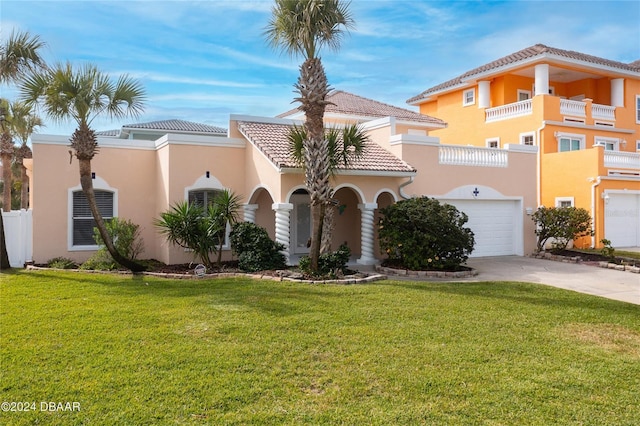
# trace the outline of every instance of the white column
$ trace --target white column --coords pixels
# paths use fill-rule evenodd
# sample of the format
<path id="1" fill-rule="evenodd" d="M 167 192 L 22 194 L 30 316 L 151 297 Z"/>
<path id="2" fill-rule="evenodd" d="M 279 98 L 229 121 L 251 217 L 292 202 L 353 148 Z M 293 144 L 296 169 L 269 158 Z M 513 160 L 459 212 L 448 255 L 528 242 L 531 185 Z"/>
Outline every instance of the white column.
<path id="1" fill-rule="evenodd" d="M 357 205 L 361 212 L 361 256 L 357 261 L 358 264 L 365 265 L 372 265 L 376 263 L 376 259 L 374 255 L 374 211 L 377 207 L 377 203 L 365 203 Z"/>
<path id="2" fill-rule="evenodd" d="M 545 94 L 549 94 L 549 64 L 540 64 L 535 66 L 535 95 Z"/>
<path id="3" fill-rule="evenodd" d="M 289 249 L 290 245 L 290 213 L 293 208 L 293 204 L 289 203 L 272 203 L 272 208 L 275 212 L 275 236 L 276 241 L 281 243 L 285 246 L 285 250 L 283 252 L 287 258 L 287 262 L 289 261 L 290 251 Z"/>
<path id="4" fill-rule="evenodd" d="M 618 107 L 624 107 L 624 79 L 620 78 L 616 79 L 612 79 L 610 85 L 611 83 L 611 106 Z"/>
<path id="5" fill-rule="evenodd" d="M 478 81 L 478 108 L 490 108 L 490 81 Z"/>
<path id="6" fill-rule="evenodd" d="M 257 204 L 245 204 L 243 205 L 244 217 L 244 221 L 252 223 L 255 223 L 256 213 L 257 208 L 258 209 L 259 205 Z"/>

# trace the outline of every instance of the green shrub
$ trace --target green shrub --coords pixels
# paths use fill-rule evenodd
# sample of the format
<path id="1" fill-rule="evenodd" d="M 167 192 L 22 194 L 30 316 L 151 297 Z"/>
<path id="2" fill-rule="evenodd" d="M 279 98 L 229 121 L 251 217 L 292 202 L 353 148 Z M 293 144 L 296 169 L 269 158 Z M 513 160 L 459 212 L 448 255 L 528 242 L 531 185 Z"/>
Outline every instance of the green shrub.
<path id="1" fill-rule="evenodd" d="M 249 222 L 241 222 L 234 225 L 230 234 L 230 240 L 233 251 L 238 255 L 238 265 L 241 270 L 251 272 L 266 270 L 282 269 L 286 268 L 286 259 L 284 255 L 281 251 L 285 249 L 284 245 L 272 240 L 265 229 Z"/>
<path id="2" fill-rule="evenodd" d="M 311 270 L 311 259 L 307 256 L 302 256 L 299 262 L 299 269 L 308 275 L 315 275 L 332 277 L 332 278 L 345 273 L 347 268 L 346 266 L 349 260 L 351 253 L 351 251 L 347 245 L 342 244 L 337 251 L 320 255 L 318 262 L 318 274 L 313 274 Z"/>
<path id="3" fill-rule="evenodd" d="M 469 220 L 466 214 L 457 210 L 454 206 L 447 204 L 441 204 L 438 200 L 425 197 L 417 197 L 408 200 L 404 200 L 380 210 L 382 215 L 379 221 L 379 239 L 381 252 L 386 253 L 391 264 L 414 270 L 456 270 L 467 260 L 474 247 L 475 241 L 473 231 L 463 226 Z"/>
<path id="4" fill-rule="evenodd" d="M 565 250 L 570 240 L 585 236 L 593 235 L 591 224 L 591 218 L 589 212 L 583 208 L 569 207 L 553 207 L 549 208 L 542 206 L 532 215 L 532 219 L 536 224 L 536 234 L 538 238 L 537 251 L 543 251 L 548 239 L 554 239 L 553 250 L 558 251 Z"/>
<path id="5" fill-rule="evenodd" d="M 144 251 L 144 243 L 140 235 L 141 231 L 140 226 L 134 223 L 130 220 L 115 217 L 105 223 L 108 233 L 111 237 L 114 245 L 119 254 L 129 259 L 134 260 Z M 94 239 L 98 245 L 104 246 L 104 243 L 97 228 L 94 228 Z"/>
<path id="6" fill-rule="evenodd" d="M 100 270 L 105 271 L 116 270 L 118 267 L 118 265 L 113 259 L 109 253 L 106 248 L 102 248 L 96 252 L 86 261 L 80 265 L 80 269 L 89 270 Z"/>
<path id="7" fill-rule="evenodd" d="M 47 262 L 47 266 L 51 268 L 62 269 L 78 269 L 78 264 L 72 260 L 67 258 L 61 257 L 58 257 L 51 259 Z"/>
<path id="8" fill-rule="evenodd" d="M 610 240 L 606 239 L 602 239 L 599 241 L 603 244 L 603 248 L 600 251 L 602 255 L 610 259 L 610 260 L 614 260 L 615 258 L 615 248 L 612 247 L 612 244 Z"/>

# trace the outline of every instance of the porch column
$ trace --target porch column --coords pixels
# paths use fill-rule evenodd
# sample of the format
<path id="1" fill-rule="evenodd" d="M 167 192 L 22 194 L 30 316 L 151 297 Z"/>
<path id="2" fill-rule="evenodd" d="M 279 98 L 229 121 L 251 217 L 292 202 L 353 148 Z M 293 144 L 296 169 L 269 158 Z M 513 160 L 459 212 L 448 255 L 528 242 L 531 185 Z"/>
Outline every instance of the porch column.
<path id="1" fill-rule="evenodd" d="M 244 217 L 244 221 L 252 223 L 255 223 L 255 219 L 256 213 L 255 213 L 259 206 L 258 204 L 245 204 L 243 205 Z"/>
<path id="2" fill-rule="evenodd" d="M 293 208 L 293 204 L 289 203 L 272 203 L 272 208 L 275 212 L 275 240 L 285 246 L 284 253 L 288 263 L 290 254 L 290 213 Z"/>
<path id="3" fill-rule="evenodd" d="M 535 66 L 535 95 L 545 94 L 549 94 L 549 64 L 540 64 Z"/>
<path id="4" fill-rule="evenodd" d="M 478 108 L 490 108 L 490 81 L 478 81 Z"/>
<path id="5" fill-rule="evenodd" d="M 374 254 L 374 210 L 378 207 L 377 203 L 365 203 L 357 205 L 361 212 L 361 256 L 357 261 L 358 264 L 365 265 L 372 265 L 376 263 L 376 260 Z"/>
<path id="6" fill-rule="evenodd" d="M 610 85 L 611 83 L 611 106 L 618 107 L 624 107 L 624 79 L 620 78 L 616 79 L 612 79 Z"/>

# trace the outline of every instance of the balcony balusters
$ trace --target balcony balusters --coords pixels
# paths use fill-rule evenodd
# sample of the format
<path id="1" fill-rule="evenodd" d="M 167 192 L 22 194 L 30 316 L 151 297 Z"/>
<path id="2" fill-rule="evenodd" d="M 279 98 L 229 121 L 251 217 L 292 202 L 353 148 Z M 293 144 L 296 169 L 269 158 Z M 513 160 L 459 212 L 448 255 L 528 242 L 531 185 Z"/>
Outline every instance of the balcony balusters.
<path id="1" fill-rule="evenodd" d="M 532 114 L 533 109 L 532 106 L 532 99 L 526 100 L 486 109 L 486 115 L 485 122 L 491 122 L 526 115 Z"/>
<path id="2" fill-rule="evenodd" d="M 613 151 L 604 151 L 604 166 L 610 168 L 624 168 L 640 170 L 640 153 L 627 152 Z"/>
<path id="3" fill-rule="evenodd" d="M 468 146 L 442 145 L 439 148 L 439 163 L 449 165 L 458 165 L 488 167 L 508 167 L 508 152 L 504 150 L 492 148 L 484 148 Z"/>

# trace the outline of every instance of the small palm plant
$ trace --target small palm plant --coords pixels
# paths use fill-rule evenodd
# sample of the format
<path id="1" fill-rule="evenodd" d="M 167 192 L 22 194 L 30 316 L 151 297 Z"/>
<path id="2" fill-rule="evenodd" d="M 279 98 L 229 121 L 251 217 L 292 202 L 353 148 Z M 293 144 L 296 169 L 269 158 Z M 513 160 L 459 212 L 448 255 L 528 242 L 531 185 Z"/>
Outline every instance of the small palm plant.
<path id="1" fill-rule="evenodd" d="M 210 253 L 217 253 L 218 268 L 221 268 L 221 257 L 222 247 L 224 243 L 227 224 L 233 224 L 237 222 L 240 208 L 240 197 L 227 190 L 225 190 L 218 194 L 211 205 L 204 206 L 186 201 L 175 203 L 168 211 L 161 213 L 160 218 L 155 221 L 155 225 L 170 243 L 193 251 L 195 257 L 209 269 L 214 265 L 210 258 Z"/>

